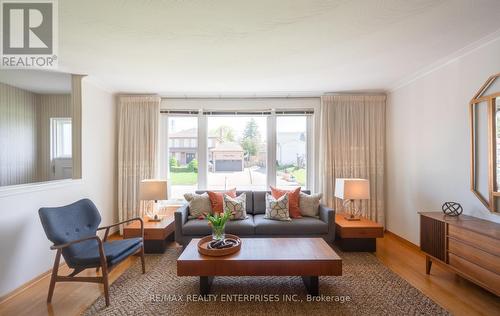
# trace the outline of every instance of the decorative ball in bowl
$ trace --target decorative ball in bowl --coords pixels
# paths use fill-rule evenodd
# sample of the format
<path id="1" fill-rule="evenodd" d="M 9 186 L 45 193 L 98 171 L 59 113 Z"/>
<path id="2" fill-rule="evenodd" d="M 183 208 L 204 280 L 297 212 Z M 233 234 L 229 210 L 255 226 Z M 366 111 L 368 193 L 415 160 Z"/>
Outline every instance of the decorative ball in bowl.
<path id="1" fill-rule="evenodd" d="M 237 236 L 229 234 L 225 234 L 225 238 L 221 240 L 216 240 L 211 237 L 213 236 L 207 236 L 200 239 L 198 243 L 198 250 L 201 254 L 209 256 L 223 256 L 235 253 L 241 249 L 241 245 L 242 243 L 241 239 Z"/>

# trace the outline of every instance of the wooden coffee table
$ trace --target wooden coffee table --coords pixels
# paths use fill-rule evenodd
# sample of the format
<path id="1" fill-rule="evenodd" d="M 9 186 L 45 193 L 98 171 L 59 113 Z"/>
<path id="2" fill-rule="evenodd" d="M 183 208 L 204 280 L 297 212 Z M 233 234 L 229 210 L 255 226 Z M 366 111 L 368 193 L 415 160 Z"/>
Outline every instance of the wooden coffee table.
<path id="1" fill-rule="evenodd" d="M 212 257 L 203 255 L 198 252 L 197 246 L 199 239 L 193 239 L 187 246 L 177 261 L 177 276 L 200 276 L 200 292 L 203 296 L 209 293 L 211 284 L 214 276 L 301 276 L 310 295 L 319 295 L 319 276 L 342 276 L 342 260 L 322 238 L 242 238 L 242 245 L 239 252 L 224 257 Z"/>

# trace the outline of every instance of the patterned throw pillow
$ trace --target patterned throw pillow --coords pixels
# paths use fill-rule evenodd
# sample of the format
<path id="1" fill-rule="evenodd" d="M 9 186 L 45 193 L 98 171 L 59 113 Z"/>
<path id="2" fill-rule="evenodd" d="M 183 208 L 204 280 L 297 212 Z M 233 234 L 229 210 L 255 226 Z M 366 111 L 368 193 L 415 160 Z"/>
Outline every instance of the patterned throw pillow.
<path id="1" fill-rule="evenodd" d="M 184 198 L 189 202 L 189 213 L 188 218 L 191 219 L 200 218 L 204 218 L 205 213 L 212 213 L 212 209 L 209 196 L 206 192 L 202 194 L 190 193 L 184 194 Z"/>
<path id="2" fill-rule="evenodd" d="M 320 201 L 322 197 L 323 193 L 313 194 L 309 195 L 301 192 L 300 195 L 300 211 L 302 216 L 319 218 L 319 209 Z"/>
<path id="3" fill-rule="evenodd" d="M 230 216 L 230 220 L 240 220 L 245 219 L 248 217 L 246 211 L 246 195 L 247 194 L 243 193 L 238 196 L 239 197 L 233 198 L 225 193 L 223 197 L 224 208 L 224 212 L 230 212 L 234 214 Z"/>
<path id="4" fill-rule="evenodd" d="M 271 194 L 266 193 L 266 209 L 264 218 L 269 219 L 284 221 L 291 221 L 289 214 L 289 197 L 287 193 L 276 200 Z"/>
<path id="5" fill-rule="evenodd" d="M 300 206 L 300 198 L 299 194 L 301 193 L 301 187 L 291 190 L 284 190 L 276 188 L 271 186 L 271 193 L 273 197 L 277 199 L 284 195 L 288 195 L 289 197 L 289 209 L 290 217 L 293 218 L 299 218 L 301 217 Z"/>
<path id="6" fill-rule="evenodd" d="M 226 194 L 234 198 L 236 197 L 236 188 L 233 188 L 233 189 L 225 191 L 226 192 L 219 192 L 209 191 L 207 192 L 209 196 L 212 209 L 212 210 L 214 214 L 223 212 L 224 208 L 223 207 L 223 195 Z"/>

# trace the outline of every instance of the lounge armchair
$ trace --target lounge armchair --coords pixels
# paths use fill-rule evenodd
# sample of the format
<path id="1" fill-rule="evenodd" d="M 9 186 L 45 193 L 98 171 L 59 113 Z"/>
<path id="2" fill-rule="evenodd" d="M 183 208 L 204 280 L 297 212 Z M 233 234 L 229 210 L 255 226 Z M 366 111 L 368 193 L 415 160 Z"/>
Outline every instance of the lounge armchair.
<path id="1" fill-rule="evenodd" d="M 55 244 L 49 249 L 57 250 L 48 293 L 47 302 L 51 302 L 56 282 L 84 282 L 103 283 L 106 305 L 110 305 L 108 274 L 111 269 L 130 256 L 136 254 L 140 255 L 142 264 L 142 272 L 145 273 L 143 237 L 143 221 L 139 218 L 135 218 L 108 226 L 100 227 L 101 217 L 94 203 L 86 198 L 72 204 L 60 207 L 48 208 L 40 208 L 39 214 L 43 227 L 48 239 Z M 107 241 L 110 228 L 132 221 L 141 221 L 141 237 L 112 241 Z M 67 265 L 74 270 L 67 276 L 58 276 L 58 271 L 61 254 Z M 102 269 L 102 275 L 94 277 L 77 277 L 76 275 L 88 268 Z M 99 238 L 96 233 L 101 230 L 105 231 L 103 239 Z"/>

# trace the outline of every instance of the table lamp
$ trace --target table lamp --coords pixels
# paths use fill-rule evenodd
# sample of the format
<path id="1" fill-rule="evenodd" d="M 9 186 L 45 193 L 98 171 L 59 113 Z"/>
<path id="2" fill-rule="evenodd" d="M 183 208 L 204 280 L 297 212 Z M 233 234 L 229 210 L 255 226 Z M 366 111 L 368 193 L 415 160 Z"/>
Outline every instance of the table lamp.
<path id="1" fill-rule="evenodd" d="M 345 216 L 345 220 L 360 220 L 360 211 L 356 209 L 356 208 L 353 202 L 355 200 L 363 200 L 370 199 L 369 181 L 365 179 L 347 178 L 337 178 L 335 184 L 335 197 L 343 200 L 343 204 L 344 208 L 348 210 L 347 216 Z"/>
<path id="2" fill-rule="evenodd" d="M 167 180 L 151 179 L 145 179 L 140 182 L 139 195 L 141 200 L 148 201 L 154 201 L 152 207 L 152 216 L 148 212 L 149 221 L 158 222 L 162 220 L 158 217 L 158 208 L 157 204 L 158 200 L 164 200 L 168 199 L 167 188 Z"/>

